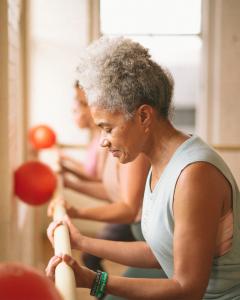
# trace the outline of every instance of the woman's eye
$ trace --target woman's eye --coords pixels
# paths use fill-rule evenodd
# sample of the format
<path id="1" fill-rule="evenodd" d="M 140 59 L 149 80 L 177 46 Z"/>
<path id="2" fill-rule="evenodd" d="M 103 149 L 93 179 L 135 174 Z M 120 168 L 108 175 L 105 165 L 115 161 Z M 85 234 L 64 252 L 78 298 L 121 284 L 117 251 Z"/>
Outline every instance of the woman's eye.
<path id="1" fill-rule="evenodd" d="M 110 128 L 105 128 L 105 132 L 107 133 L 111 133 L 112 129 Z"/>

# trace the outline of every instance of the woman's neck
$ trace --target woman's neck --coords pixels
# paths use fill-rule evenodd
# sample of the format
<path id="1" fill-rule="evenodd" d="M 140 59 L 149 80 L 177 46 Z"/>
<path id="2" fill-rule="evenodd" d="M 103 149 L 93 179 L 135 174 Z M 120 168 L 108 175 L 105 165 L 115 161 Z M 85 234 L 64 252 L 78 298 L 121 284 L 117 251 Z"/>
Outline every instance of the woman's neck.
<path id="1" fill-rule="evenodd" d="M 189 138 L 189 136 L 178 130 L 172 125 L 170 121 L 162 119 L 164 120 L 156 120 L 152 127 L 153 129 L 150 134 L 148 144 L 149 146 L 147 150 L 146 155 L 148 156 L 152 166 L 152 169 L 157 173 L 161 173 L 164 168 L 169 161 L 176 150 L 181 144 Z"/>

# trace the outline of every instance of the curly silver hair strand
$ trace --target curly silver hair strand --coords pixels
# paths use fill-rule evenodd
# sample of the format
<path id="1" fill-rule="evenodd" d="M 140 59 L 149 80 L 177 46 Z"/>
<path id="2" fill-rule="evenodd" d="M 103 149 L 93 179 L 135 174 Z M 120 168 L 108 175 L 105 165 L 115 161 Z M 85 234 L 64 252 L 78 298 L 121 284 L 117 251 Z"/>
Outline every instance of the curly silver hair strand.
<path id="1" fill-rule="evenodd" d="M 143 104 L 148 104 L 155 108 L 159 115 L 167 119 L 171 110 L 171 103 L 174 83 L 170 74 L 159 65 L 151 59 L 148 49 L 145 48 L 138 43 L 122 37 L 112 38 L 102 37 L 88 47 L 82 55 L 77 70 L 79 80 L 86 93 L 90 107 L 92 105 L 99 106 L 112 112 L 116 111 L 120 111 L 124 113 L 126 118 L 130 118 L 136 109 Z"/>

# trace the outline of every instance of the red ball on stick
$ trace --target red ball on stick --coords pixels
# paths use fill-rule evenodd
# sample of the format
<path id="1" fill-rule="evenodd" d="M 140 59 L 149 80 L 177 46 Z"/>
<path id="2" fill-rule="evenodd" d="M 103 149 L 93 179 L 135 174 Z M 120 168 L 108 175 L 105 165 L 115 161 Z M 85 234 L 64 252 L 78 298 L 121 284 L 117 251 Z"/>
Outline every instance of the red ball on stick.
<path id="1" fill-rule="evenodd" d="M 10 262 L 0 264 L 0 299 L 5 300 L 44 300 L 42 299 L 51 300 L 62 300 L 61 296 L 56 289 L 52 281 L 38 271 L 33 268 L 19 263 Z"/>
<path id="2" fill-rule="evenodd" d="M 49 148 L 53 146 L 56 142 L 56 135 L 54 131 L 49 127 L 45 125 L 39 125 L 34 127 L 29 130 L 29 140 L 33 147 L 33 148 L 38 150 L 39 149 Z"/>
<path id="3" fill-rule="evenodd" d="M 47 202 L 52 196 L 56 188 L 57 182 L 56 176 L 50 168 L 46 164 L 36 161 L 31 161 L 25 163 L 18 168 L 14 173 L 15 185 L 15 194 L 23 201 L 29 204 L 34 205 L 40 205 Z"/>

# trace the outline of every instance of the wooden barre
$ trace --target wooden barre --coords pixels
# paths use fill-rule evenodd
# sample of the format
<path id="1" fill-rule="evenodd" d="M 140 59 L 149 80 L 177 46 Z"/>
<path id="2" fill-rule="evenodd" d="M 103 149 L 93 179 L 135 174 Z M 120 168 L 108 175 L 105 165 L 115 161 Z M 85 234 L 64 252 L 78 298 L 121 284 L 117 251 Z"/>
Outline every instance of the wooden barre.
<path id="1" fill-rule="evenodd" d="M 72 268 L 62 261 L 56 268 L 55 273 L 55 284 L 58 289 L 64 300 L 76 300 L 76 286 L 74 273 Z M 65 225 L 60 225 L 55 229 L 54 234 L 54 247 L 55 255 L 61 254 L 67 254 L 72 256 L 70 240 L 68 227 Z M 53 219 L 57 221 L 62 219 L 66 213 L 65 209 L 62 205 L 56 204 L 54 208 L 54 212 Z"/>
<path id="2" fill-rule="evenodd" d="M 87 148 L 87 144 L 70 144 L 62 143 L 58 143 L 57 145 L 59 149 L 63 149 L 67 148 L 72 149 L 85 149 Z"/>
<path id="3" fill-rule="evenodd" d="M 235 145 L 219 144 L 214 144 L 212 145 L 214 149 L 224 151 L 240 151 L 240 145 Z"/>

